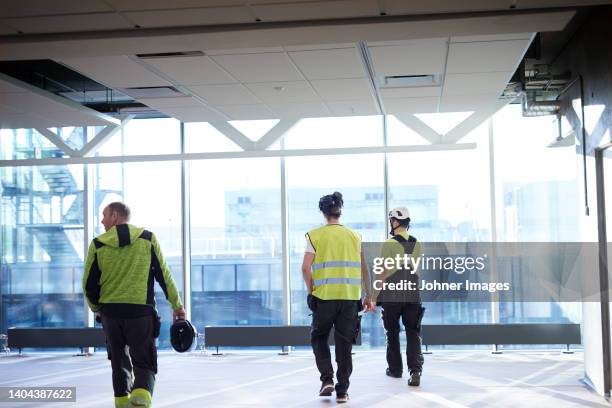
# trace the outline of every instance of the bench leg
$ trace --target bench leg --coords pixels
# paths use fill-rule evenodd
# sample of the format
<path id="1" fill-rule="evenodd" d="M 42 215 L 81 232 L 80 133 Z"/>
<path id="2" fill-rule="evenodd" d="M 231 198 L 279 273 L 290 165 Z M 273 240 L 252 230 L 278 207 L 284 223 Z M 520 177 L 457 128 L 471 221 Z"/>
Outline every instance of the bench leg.
<path id="1" fill-rule="evenodd" d="M 494 351 L 490 352 L 493 354 L 503 354 L 503 352 L 498 350 L 498 344 L 495 344 L 494 347 Z"/>
<path id="2" fill-rule="evenodd" d="M 289 347 L 285 346 L 281 346 L 281 352 L 278 353 L 278 355 L 289 355 Z"/>
<path id="3" fill-rule="evenodd" d="M 74 355 L 76 357 L 91 356 L 94 354 L 84 350 L 86 350 L 86 349 L 82 347 L 80 347 L 80 352 Z"/>
<path id="4" fill-rule="evenodd" d="M 224 354 L 220 353 L 219 352 L 219 348 L 217 345 L 216 350 L 216 352 L 211 355 L 217 356 L 220 356 Z"/>
<path id="5" fill-rule="evenodd" d="M 570 350 L 570 345 L 568 344 L 566 346 L 566 350 L 562 352 L 564 353 L 562 354 L 574 354 L 574 352 Z"/>
<path id="6" fill-rule="evenodd" d="M 425 351 L 421 354 L 432 354 L 432 352 L 428 351 L 428 346 L 429 345 L 425 344 Z"/>

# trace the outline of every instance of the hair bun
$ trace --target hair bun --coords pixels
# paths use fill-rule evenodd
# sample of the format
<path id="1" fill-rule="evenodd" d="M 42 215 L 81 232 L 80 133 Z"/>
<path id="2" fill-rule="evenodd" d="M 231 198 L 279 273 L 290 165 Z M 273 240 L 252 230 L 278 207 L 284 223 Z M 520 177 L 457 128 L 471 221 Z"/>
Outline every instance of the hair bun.
<path id="1" fill-rule="evenodd" d="M 333 205 L 335 206 L 342 207 L 343 205 L 343 197 L 341 193 L 336 191 L 332 194 L 333 200 Z"/>
<path id="2" fill-rule="evenodd" d="M 332 194 L 321 197 L 319 201 L 319 209 L 327 216 L 333 216 L 340 217 L 340 210 L 343 206 L 343 201 L 341 193 L 336 191 Z"/>

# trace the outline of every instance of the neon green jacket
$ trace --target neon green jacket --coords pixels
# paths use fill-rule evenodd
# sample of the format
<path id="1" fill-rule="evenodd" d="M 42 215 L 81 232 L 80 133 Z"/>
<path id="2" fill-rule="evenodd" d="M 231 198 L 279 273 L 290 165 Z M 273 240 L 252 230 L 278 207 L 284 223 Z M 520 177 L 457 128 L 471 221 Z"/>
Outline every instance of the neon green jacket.
<path id="1" fill-rule="evenodd" d="M 106 304 L 125 305 L 147 305 L 155 307 L 154 280 L 158 282 L 174 310 L 183 308 L 176 285 L 169 269 L 162 255 L 158 241 L 152 232 L 127 224 L 121 224 L 113 227 L 93 240 L 89 247 L 83 275 L 83 290 L 90 308 L 94 312 L 99 311 L 101 306 Z"/>

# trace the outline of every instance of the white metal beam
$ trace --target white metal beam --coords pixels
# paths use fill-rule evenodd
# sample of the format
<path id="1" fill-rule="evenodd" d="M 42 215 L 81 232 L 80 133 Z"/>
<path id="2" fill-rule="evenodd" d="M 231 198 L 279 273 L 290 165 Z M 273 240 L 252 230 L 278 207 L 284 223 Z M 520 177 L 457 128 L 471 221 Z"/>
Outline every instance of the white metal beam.
<path id="1" fill-rule="evenodd" d="M 465 137 L 468 133 L 476 128 L 483 123 L 498 111 L 509 103 L 512 99 L 499 99 L 489 106 L 483 109 L 475 111 L 475 112 L 444 135 L 441 143 L 450 144 L 458 142 L 461 138 Z"/>
<path id="2" fill-rule="evenodd" d="M 76 156 L 76 150 L 72 148 L 60 137 L 55 133 L 49 129 L 45 128 L 36 128 L 35 130 L 47 139 L 66 154 L 69 156 Z"/>
<path id="3" fill-rule="evenodd" d="M 38 159 L 8 160 L 0 160 L 0 167 L 13 167 L 47 165 L 91 164 L 104 163 L 146 162 L 167 161 L 196 160 L 238 158 L 288 157 L 307 156 L 342 155 L 411 152 L 461 150 L 476 149 L 476 143 L 462 143 L 456 144 L 416 145 L 394 146 L 381 146 L 346 148 L 310 149 L 280 150 L 258 150 L 231 152 L 197 153 L 157 155 L 104 156 L 92 157 L 52 158 Z"/>
<path id="4" fill-rule="evenodd" d="M 395 117 L 406 126 L 408 127 L 417 133 L 422 137 L 432 144 L 437 144 L 442 143 L 442 136 L 436 132 L 429 126 L 420 119 L 413 114 L 394 114 Z"/>
<path id="5" fill-rule="evenodd" d="M 100 131 L 99 131 L 97 135 L 80 150 L 75 153 L 79 157 L 86 157 L 92 154 L 120 130 L 134 117 L 130 115 L 123 119 L 120 125 L 109 125 Z"/>
<path id="6" fill-rule="evenodd" d="M 250 151 L 255 149 L 255 142 L 252 141 L 226 121 L 221 120 L 219 121 L 210 121 L 209 124 L 215 128 L 225 136 L 245 151 Z"/>
<path id="7" fill-rule="evenodd" d="M 282 137 L 300 121 L 300 119 L 281 119 L 278 123 L 259 139 L 259 140 L 255 142 L 254 149 L 257 150 L 265 150 Z"/>

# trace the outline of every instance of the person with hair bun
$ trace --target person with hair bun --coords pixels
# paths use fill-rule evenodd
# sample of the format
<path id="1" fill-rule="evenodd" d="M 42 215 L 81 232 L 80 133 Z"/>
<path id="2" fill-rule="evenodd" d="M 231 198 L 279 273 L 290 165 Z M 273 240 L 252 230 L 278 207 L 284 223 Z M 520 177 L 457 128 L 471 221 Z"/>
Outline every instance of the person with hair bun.
<path id="1" fill-rule="evenodd" d="M 358 233 L 339 223 L 344 201 L 340 191 L 319 198 L 319 208 L 324 216 L 326 224 L 310 231 L 306 234 L 307 245 L 302 266 L 303 277 L 308 291 L 307 303 L 312 312 L 311 342 L 322 384 L 319 392 L 319 396 L 330 396 L 335 389 L 337 403 L 348 402 L 349 379 L 352 371 L 352 345 L 358 333 L 358 315 L 360 311 L 363 286 L 365 294 L 364 305 L 366 311 L 374 311 L 375 307 L 370 298 L 368 269 L 361 251 L 361 238 Z M 334 387 L 334 375 L 328 338 L 332 328 L 334 329 L 335 353 L 337 365 L 337 383 Z"/>

